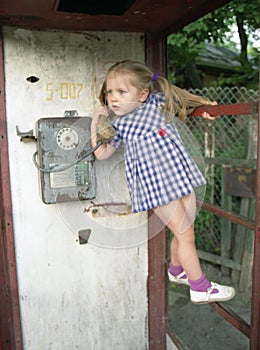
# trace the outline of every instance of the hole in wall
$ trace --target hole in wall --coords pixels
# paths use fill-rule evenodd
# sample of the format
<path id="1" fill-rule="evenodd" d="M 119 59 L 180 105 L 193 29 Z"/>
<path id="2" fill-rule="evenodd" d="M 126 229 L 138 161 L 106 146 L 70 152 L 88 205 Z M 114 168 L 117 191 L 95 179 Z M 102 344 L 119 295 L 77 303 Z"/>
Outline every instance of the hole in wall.
<path id="1" fill-rule="evenodd" d="M 26 82 L 27 81 L 31 83 L 35 83 L 39 81 L 40 79 L 38 77 L 34 76 L 28 76 L 30 77 L 26 78 Z"/>
<path id="2" fill-rule="evenodd" d="M 79 230 L 78 234 L 79 238 L 79 244 L 87 244 L 88 242 L 89 236 L 90 238 L 91 230 L 89 229 L 82 229 L 84 230 Z"/>

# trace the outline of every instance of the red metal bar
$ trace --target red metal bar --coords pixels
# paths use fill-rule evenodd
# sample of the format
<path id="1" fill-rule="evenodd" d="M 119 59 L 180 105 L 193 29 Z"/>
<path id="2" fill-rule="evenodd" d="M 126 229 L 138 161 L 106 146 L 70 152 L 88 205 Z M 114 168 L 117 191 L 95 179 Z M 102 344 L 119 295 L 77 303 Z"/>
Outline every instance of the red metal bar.
<path id="1" fill-rule="evenodd" d="M 12 213 L 11 192 L 9 168 L 7 133 L 6 117 L 5 94 L 4 71 L 3 46 L 2 34 L 0 31 L 0 119 L 0 180 L 0 208 L 1 220 L 0 233 L 1 237 L 0 242 L 0 280 L 1 284 L 0 289 L 0 337 L 3 350 L 18 350 L 22 349 L 22 335 L 20 321 L 18 290 L 15 252 L 14 243 L 14 237 Z"/>
<path id="2" fill-rule="evenodd" d="M 257 114 L 258 110 L 258 103 L 256 102 L 252 102 L 250 103 L 246 103 L 223 105 L 209 106 L 205 106 L 197 107 L 191 115 L 192 116 L 201 116 L 203 112 L 207 111 L 210 115 L 214 116 L 233 115 L 248 115 Z"/>
<path id="3" fill-rule="evenodd" d="M 166 329 L 167 334 L 174 344 L 175 346 L 178 350 L 182 350 L 184 346 L 182 345 L 181 340 L 178 339 L 171 328 L 167 324 Z"/>
<path id="4" fill-rule="evenodd" d="M 199 205 L 203 208 L 217 215 L 227 219 L 235 223 L 243 226 L 249 229 L 254 231 L 255 225 L 254 221 L 251 220 L 244 216 L 227 211 L 215 205 L 211 204 L 207 202 L 203 202 L 198 200 Z"/>
<path id="5" fill-rule="evenodd" d="M 209 304 L 218 314 L 224 318 L 231 324 L 249 338 L 250 336 L 250 326 L 247 322 L 225 305 L 221 303 L 212 303 L 210 304 Z"/>
<path id="6" fill-rule="evenodd" d="M 149 350 L 166 350 L 166 339 L 165 334 L 167 302 L 166 294 L 165 271 L 166 239 L 165 238 L 165 229 L 158 233 L 155 232 L 161 224 L 158 225 L 158 219 L 155 215 L 150 213 L 149 218 L 148 229 L 149 235 L 156 233 L 154 237 L 149 240 L 148 247 L 148 263 L 149 267 L 148 282 L 148 296 L 149 304 L 148 302 L 149 322 Z"/>
<path id="7" fill-rule="evenodd" d="M 6 262 L 5 245 L 3 227 L 4 222 L 2 222 L 4 215 L 2 206 L 1 208 L 0 213 L 1 220 L 0 233 L 0 349 L 6 346 L 6 344 L 10 343 L 11 336 L 10 317 L 6 317 L 9 313 L 9 306 L 10 302 L 8 294 L 8 288 L 6 278 Z M 0 204 L 3 200 L 2 189 L 2 185 L 0 188 Z M 1 173 L 1 160 L 0 162 L 0 175 Z M 0 183 L 3 184 L 2 180 Z M 1 181 L 1 175 L 0 178 Z"/>
<path id="8" fill-rule="evenodd" d="M 252 287 L 252 295 L 251 318 L 251 324 L 250 347 L 251 350 L 260 349 L 260 113 L 259 111 L 258 120 L 258 132 L 257 155 L 257 162 L 256 185 L 256 202 L 255 225 L 255 230 L 254 253 L 254 257 Z"/>
<path id="9" fill-rule="evenodd" d="M 166 248 L 166 229 L 162 229 L 163 225 L 152 211 L 149 212 L 148 231 L 148 236 L 152 238 L 148 242 L 148 267 L 149 271 L 148 276 L 148 300 L 149 332 L 149 350 L 166 350 L 166 334 L 165 329 L 166 323 L 167 301 L 166 275 L 165 270 Z M 165 71 L 166 43 L 166 39 L 159 33 L 146 33 L 146 64 L 154 71 L 164 75 Z"/>

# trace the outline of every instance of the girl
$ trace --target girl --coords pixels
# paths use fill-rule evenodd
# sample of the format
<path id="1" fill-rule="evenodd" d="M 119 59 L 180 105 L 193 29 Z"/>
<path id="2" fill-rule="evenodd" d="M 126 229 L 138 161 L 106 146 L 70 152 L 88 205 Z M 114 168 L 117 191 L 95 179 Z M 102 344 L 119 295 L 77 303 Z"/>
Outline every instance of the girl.
<path id="1" fill-rule="evenodd" d="M 151 71 L 147 66 L 139 62 L 127 60 L 114 64 L 108 71 L 99 96 L 101 106 L 94 112 L 91 127 L 92 146 L 96 146 L 98 139 L 98 124 L 102 115 L 107 116 L 112 112 L 116 117 L 112 122 L 113 129 L 105 129 L 106 138 L 111 130 L 111 140 L 101 145 L 95 152 L 96 158 L 101 160 L 109 158 L 122 143 L 125 147 L 125 161 L 127 181 L 131 199 L 133 213 L 153 209 L 156 214 L 170 229 L 175 234 L 171 244 L 171 260 L 168 272 L 169 280 L 176 283 L 189 285 L 191 301 L 198 304 L 230 300 L 235 294 L 235 290 L 231 287 L 220 285 L 209 281 L 202 272 L 194 241 L 194 222 L 196 214 L 196 203 L 194 188 L 205 185 L 205 180 L 191 157 L 184 147 L 182 142 L 173 122 L 169 123 L 176 115 L 183 120 L 188 112 L 188 108 L 192 108 L 202 105 L 217 104 L 189 93 L 169 83 L 166 79 Z M 153 90 L 153 82 L 158 83 L 162 91 L 160 93 Z M 205 112 L 202 117 L 210 120 L 215 119 Z"/>

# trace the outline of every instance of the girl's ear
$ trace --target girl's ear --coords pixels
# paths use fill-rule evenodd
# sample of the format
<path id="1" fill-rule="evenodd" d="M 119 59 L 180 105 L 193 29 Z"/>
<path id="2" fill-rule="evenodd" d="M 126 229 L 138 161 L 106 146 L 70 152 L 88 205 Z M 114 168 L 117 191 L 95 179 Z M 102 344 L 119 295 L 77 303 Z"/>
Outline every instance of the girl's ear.
<path id="1" fill-rule="evenodd" d="M 145 102 L 147 99 L 149 95 L 149 90 L 148 88 L 145 88 L 141 91 L 140 95 L 139 102 Z"/>

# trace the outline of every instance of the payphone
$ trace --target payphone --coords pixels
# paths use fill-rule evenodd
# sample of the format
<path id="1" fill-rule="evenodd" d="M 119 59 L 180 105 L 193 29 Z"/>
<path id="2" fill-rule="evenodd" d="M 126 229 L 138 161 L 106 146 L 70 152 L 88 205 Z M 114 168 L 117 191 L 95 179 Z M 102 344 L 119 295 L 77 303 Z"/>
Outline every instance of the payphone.
<path id="1" fill-rule="evenodd" d="M 41 118 L 36 122 L 37 150 L 34 155 L 34 162 L 39 171 L 40 179 L 41 195 L 43 202 L 47 204 L 79 200 L 92 199 L 95 197 L 95 184 L 94 157 L 91 142 L 90 127 L 91 121 L 91 117 L 59 117 L 55 118 Z"/>

